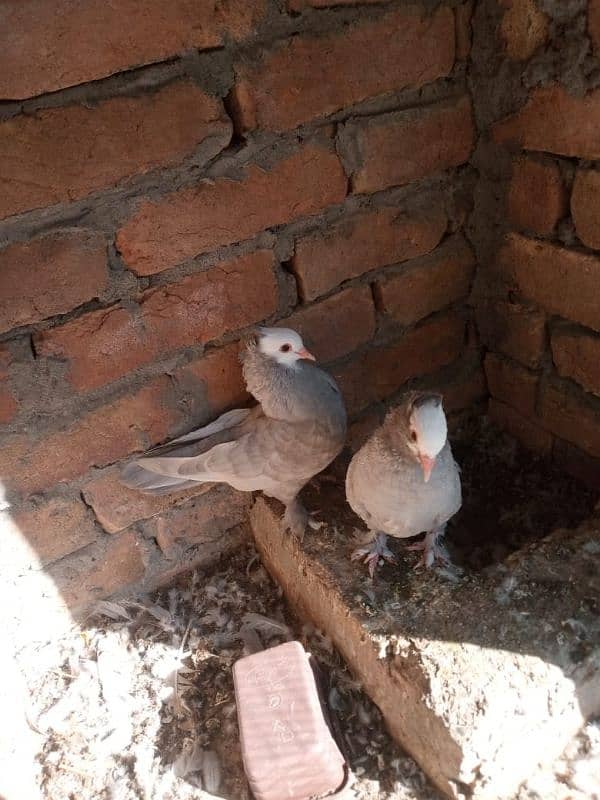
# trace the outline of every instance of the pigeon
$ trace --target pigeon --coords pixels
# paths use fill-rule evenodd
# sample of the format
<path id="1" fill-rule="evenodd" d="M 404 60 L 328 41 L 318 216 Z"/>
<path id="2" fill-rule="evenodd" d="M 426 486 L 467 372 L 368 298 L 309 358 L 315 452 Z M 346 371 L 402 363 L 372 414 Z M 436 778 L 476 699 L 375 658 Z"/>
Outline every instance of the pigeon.
<path id="1" fill-rule="evenodd" d="M 302 538 L 309 516 L 298 498 L 299 491 L 318 473 L 331 463 L 343 447 L 346 433 L 346 411 L 340 391 L 333 378 L 316 364 L 314 356 L 306 349 L 300 336 L 291 329 L 261 327 L 249 338 L 243 356 L 243 373 L 247 388 L 259 404 L 253 407 L 228 411 L 209 424 L 147 452 L 125 467 L 120 478 L 126 486 L 156 495 L 184 490 L 205 482 L 223 482 L 242 492 L 260 490 L 266 495 L 275 498 L 286 506 L 284 521 L 287 528 Z"/>
<path id="2" fill-rule="evenodd" d="M 419 565 L 430 567 L 437 561 L 449 563 L 448 554 L 439 541 L 445 531 L 446 523 L 461 507 L 461 486 L 458 466 L 454 460 L 447 436 L 447 424 L 440 395 L 427 392 L 411 392 L 404 397 L 399 405 L 389 411 L 383 423 L 350 461 L 346 478 L 346 496 L 350 506 L 375 536 L 371 544 L 353 551 L 352 560 L 364 559 L 372 578 L 381 559 L 393 562 L 394 556 L 386 545 L 387 535 L 402 538 L 412 537 L 422 532 L 426 533 L 425 539 L 409 548 L 424 551 Z"/>

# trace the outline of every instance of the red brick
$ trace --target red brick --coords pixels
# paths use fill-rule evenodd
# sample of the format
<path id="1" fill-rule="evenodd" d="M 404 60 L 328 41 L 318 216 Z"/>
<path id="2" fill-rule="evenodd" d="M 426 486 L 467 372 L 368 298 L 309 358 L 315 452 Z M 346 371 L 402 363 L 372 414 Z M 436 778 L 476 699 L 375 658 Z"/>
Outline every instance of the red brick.
<path id="1" fill-rule="evenodd" d="M 61 481 L 77 478 L 93 466 L 103 466 L 124 457 L 134 451 L 140 451 L 167 438 L 173 426 L 181 422 L 183 411 L 167 405 L 172 398 L 171 384 L 167 377 L 161 377 L 134 394 L 82 415 L 69 429 L 47 433 L 36 439 L 28 434 L 22 434 L 7 440 L 0 454 L 0 471 L 9 489 L 32 493 L 46 489 Z"/>
<path id="2" fill-rule="evenodd" d="M 600 283 L 600 259 L 555 245 L 526 238 L 517 234 L 510 234 L 500 251 L 498 263 L 508 280 L 513 282 L 521 293 L 550 312 L 600 331 L 600 304 L 598 300 L 598 287 Z"/>
<path id="3" fill-rule="evenodd" d="M 249 397 L 243 383 L 237 343 L 213 351 L 201 358 L 170 373 L 176 387 L 178 403 L 184 411 L 186 418 L 194 422 L 192 426 L 206 422 L 231 407 L 245 405 Z M 119 477 L 120 467 L 106 469 L 86 483 L 82 490 L 85 500 L 92 508 L 99 522 L 108 533 L 120 532 L 136 521 L 149 518 L 161 513 L 193 496 L 204 493 L 211 487 L 207 484 L 199 484 L 196 488 L 170 495 L 155 497 L 131 490 L 121 484 Z"/>
<path id="4" fill-rule="evenodd" d="M 370 437 L 376 429 L 383 421 L 383 413 L 381 407 L 375 407 L 374 409 L 363 414 L 349 426 L 347 439 L 347 443 L 353 453 L 359 450 L 362 446 Z"/>
<path id="5" fill-rule="evenodd" d="M 374 402 L 385 400 L 396 392 L 409 380 L 432 372 L 456 360 L 463 349 L 465 332 L 464 320 L 457 314 L 448 314 L 436 318 L 408 332 L 396 343 L 371 349 L 360 355 L 349 364 L 334 371 L 334 375 L 339 382 L 350 414 L 354 414 Z"/>
<path id="6" fill-rule="evenodd" d="M 287 130 L 316 118 L 328 115 L 373 96 L 409 87 L 417 88 L 449 73 L 454 63 L 454 21 L 451 9 L 441 8 L 429 16 L 414 7 L 395 10 L 379 19 L 347 27 L 342 32 L 316 37 L 299 35 L 278 44 L 256 62 L 239 62 L 235 68 L 237 80 L 234 90 L 234 105 L 237 124 L 243 132 L 257 127 L 270 130 Z"/>
<path id="7" fill-rule="evenodd" d="M 487 384 L 484 372 L 480 367 L 460 376 L 447 385 L 438 386 L 443 395 L 443 403 L 446 413 L 453 413 L 469 408 L 482 399 L 487 396 Z"/>
<path id="8" fill-rule="evenodd" d="M 535 0 L 501 0 L 501 5 L 506 8 L 500 26 L 500 30 L 509 58 L 519 61 L 524 61 L 529 59 L 539 47 L 547 41 L 549 33 L 549 19 L 537 6 Z"/>
<path id="9" fill-rule="evenodd" d="M 486 301 L 478 305 L 477 314 L 478 328 L 484 344 L 490 349 L 501 353 L 529 367 L 534 368 L 539 366 L 545 350 L 546 338 L 545 328 L 546 322 L 546 315 L 518 304 L 499 300 L 497 301 Z"/>
<path id="10" fill-rule="evenodd" d="M 130 531 L 118 536 L 107 538 L 90 547 L 70 556 L 51 566 L 47 571 L 71 611 L 82 610 L 91 606 L 96 602 L 140 581 L 145 575 L 144 551 L 134 532 Z"/>
<path id="11" fill-rule="evenodd" d="M 492 353 L 488 353 L 485 359 L 484 365 L 490 394 L 495 398 L 505 403 L 526 416 L 534 415 L 538 382 L 538 376 L 515 363 L 499 357 Z"/>
<path id="12" fill-rule="evenodd" d="M 19 99 L 98 79 L 128 69 L 174 57 L 188 50 L 214 48 L 222 45 L 228 36 L 238 39 L 250 34 L 264 12 L 265 0 L 230 0 L 226 3 L 152 0 L 121 0 L 116 4 L 100 0 L 26 0 L 18 3 L 5 3 L 0 10 L 0 28 L 7 32 L 0 55 L 0 97 Z"/>
<path id="13" fill-rule="evenodd" d="M 467 161 L 474 145 L 474 127 L 470 101 L 466 96 L 457 100 L 440 103 L 421 109 L 414 109 L 385 115 L 364 121 L 349 123 L 342 134 L 341 143 L 356 140 L 359 165 L 354 171 L 352 177 L 352 190 L 358 193 L 374 192 L 388 187 L 407 184 L 449 168 L 457 166 Z"/>
<path id="14" fill-rule="evenodd" d="M 508 213 L 510 222 L 518 228 L 531 230 L 542 235 L 551 234 L 557 223 L 566 214 L 568 203 L 565 189 L 557 163 L 548 161 L 542 162 L 526 157 L 521 157 L 513 160 L 511 180 L 508 193 Z"/>
<path id="15" fill-rule="evenodd" d="M 101 234 L 85 230 L 67 230 L 35 238 L 28 242 L 11 245 L 0 252 L 0 331 L 7 331 L 15 327 L 30 324 L 54 315 L 68 312 L 75 307 L 100 295 L 107 286 L 108 274 L 105 240 Z"/>
<path id="16" fill-rule="evenodd" d="M 572 443 L 591 456 L 600 459 L 600 409 L 589 403 L 585 403 L 573 394 L 568 392 L 553 384 L 548 384 L 542 388 L 540 399 L 540 415 L 541 423 L 549 430 L 559 437 Z"/>
<path id="17" fill-rule="evenodd" d="M 323 8 L 339 6 L 365 5 L 370 4 L 381 4 L 392 0 L 287 0 L 287 6 L 290 11 L 300 11 L 307 7 L 318 8 Z"/>
<path id="18" fill-rule="evenodd" d="M 29 554 L 27 566 L 46 565 L 96 541 L 98 533 L 95 523 L 82 501 L 59 497 L 37 503 L 33 507 L 22 510 L 11 510 L 12 525 L 7 536 L 2 538 L 2 564 L 7 567 L 16 555 L 23 565 L 23 560 L 17 556 L 17 551 L 21 551 L 24 545 L 34 551 L 35 559 Z M 12 527 L 14 535 L 9 535 Z"/>
<path id="19" fill-rule="evenodd" d="M 117 306 L 92 312 L 62 326 L 41 333 L 34 338 L 37 355 L 63 359 L 69 364 L 68 376 L 74 387 L 81 391 L 87 391 L 114 380 L 159 357 L 183 347 L 206 343 L 228 332 L 262 320 L 277 311 L 279 301 L 273 254 L 269 251 L 259 251 L 221 264 L 208 270 L 144 293 L 137 308 L 127 309 Z"/>
<path id="20" fill-rule="evenodd" d="M 246 405 L 249 397 L 244 384 L 239 356 L 240 346 L 235 343 L 218 349 L 212 350 L 204 356 L 174 371 L 172 376 L 177 385 L 184 394 L 183 398 L 190 407 L 190 416 L 201 421 L 207 420 L 234 406 Z"/>
<path id="21" fill-rule="evenodd" d="M 552 449 L 553 441 L 553 436 L 537 425 L 531 418 L 524 416 L 510 406 L 494 398 L 490 398 L 488 409 L 489 416 L 496 424 L 522 443 L 528 449 L 544 455 L 549 455 Z"/>
<path id="22" fill-rule="evenodd" d="M 404 261 L 430 252 L 439 242 L 447 227 L 447 218 L 439 203 L 434 203 L 429 211 L 413 209 L 384 208 L 354 216 L 328 228 L 325 232 L 312 234 L 298 241 L 292 261 L 292 267 L 298 279 L 303 300 L 311 300 L 325 293 L 343 281 L 377 268 Z"/>
<path id="23" fill-rule="evenodd" d="M 462 61 L 466 61 L 470 55 L 472 39 L 472 29 L 471 29 L 473 9 L 473 0 L 467 0 L 455 8 L 456 38 L 456 59 Z"/>
<path id="24" fill-rule="evenodd" d="M 578 170 L 574 183 L 571 199 L 571 207 L 572 215 L 578 237 L 587 246 L 596 249 L 600 249 L 600 172 L 589 170 Z"/>
<path id="25" fill-rule="evenodd" d="M 15 415 L 17 411 L 17 402 L 8 385 L 8 370 L 12 360 L 10 352 L 7 348 L 0 345 L 0 424 L 9 422 Z"/>
<path id="26" fill-rule="evenodd" d="M 591 39 L 594 51 L 597 56 L 600 51 L 600 0 L 588 0 L 588 32 Z"/>
<path id="27" fill-rule="evenodd" d="M 118 533 L 138 521 L 150 518 L 166 511 L 175 505 L 197 494 L 201 494 L 209 490 L 212 484 L 198 484 L 197 488 L 169 495 L 153 496 L 125 487 L 120 480 L 120 467 L 108 468 L 98 477 L 85 484 L 83 491 L 86 503 L 92 508 L 98 521 L 105 531 L 111 534 Z"/>
<path id="28" fill-rule="evenodd" d="M 600 491 L 600 459 L 594 458 L 568 442 L 561 439 L 555 439 L 553 455 L 555 461 L 561 469 L 569 473 L 595 491 Z"/>
<path id="29" fill-rule="evenodd" d="M 554 363 L 561 376 L 571 378 L 581 385 L 588 391 L 600 396 L 600 336 L 589 335 L 582 331 L 575 331 L 559 328 L 552 332 L 551 344 Z"/>
<path id="30" fill-rule="evenodd" d="M 402 325 L 410 325 L 436 311 L 466 296 L 469 290 L 475 267 L 475 260 L 473 252 L 462 237 L 457 236 L 443 244 L 430 256 L 416 264 L 409 263 L 401 273 L 390 276 L 384 276 L 375 283 L 375 295 L 379 309 L 392 317 Z"/>
<path id="31" fill-rule="evenodd" d="M 0 157 L 3 163 L 3 191 L 0 197 L 0 218 L 37 208 L 80 199 L 95 191 L 109 187 L 125 179 L 161 167 L 179 163 L 208 138 L 214 139 L 213 152 L 228 145 L 231 137 L 231 124 L 225 115 L 221 101 L 207 95 L 191 83 L 178 82 L 151 94 L 135 97 L 119 97 L 104 101 L 93 107 L 80 105 L 42 110 L 33 115 L 20 115 L 0 124 Z"/>
<path id="32" fill-rule="evenodd" d="M 542 151 L 572 157 L 578 157 L 592 160 L 600 158 L 600 138 L 597 134 L 600 123 L 600 89 L 592 90 L 583 97 L 570 96 L 563 87 L 555 85 L 536 89 L 532 92 L 527 102 L 521 110 L 507 119 L 496 124 L 493 129 L 493 137 L 496 142 L 517 145 L 527 150 Z"/>
<path id="33" fill-rule="evenodd" d="M 189 258 L 225 245 L 251 238 L 262 230 L 289 222 L 300 217 L 314 214 L 329 205 L 341 202 L 346 196 L 346 179 L 337 156 L 316 145 L 306 145 L 289 157 L 278 162 L 268 171 L 253 165 L 246 167 L 242 181 L 222 178 L 173 193 L 159 201 L 143 203 L 137 213 L 118 233 L 117 243 L 126 263 L 136 274 L 146 275 L 162 271 Z"/>
<path id="34" fill-rule="evenodd" d="M 271 251 L 262 250 L 220 264 L 209 270 L 190 276 L 175 284 L 170 284 L 144 293 L 141 303 L 141 311 L 145 325 L 156 332 L 158 339 L 167 339 L 172 347 L 207 341 L 220 337 L 225 333 L 262 320 L 275 312 L 278 306 L 278 291 L 274 268 L 274 258 Z"/>
<path id="35" fill-rule="evenodd" d="M 227 485 L 213 486 L 209 492 L 186 503 L 161 517 L 154 519 L 146 525 L 146 533 L 155 537 L 159 546 L 168 559 L 185 558 L 185 551 L 195 546 L 201 545 L 203 549 L 216 547 L 217 553 L 223 549 L 223 540 L 231 529 L 247 521 L 252 499 L 249 493 L 238 492 Z"/>
<path id="36" fill-rule="evenodd" d="M 327 362 L 347 354 L 372 338 L 375 332 L 375 313 L 370 286 L 359 286 L 342 291 L 320 302 L 299 310 L 280 324 L 298 331 L 311 351 L 321 361 Z"/>
<path id="37" fill-rule="evenodd" d="M 154 357 L 155 341 L 147 336 L 143 323 L 133 311 L 116 306 L 87 313 L 62 326 L 44 331 L 32 337 L 37 357 L 50 357 L 65 361 L 68 366 L 68 379 L 77 390 L 84 391 L 94 389 L 133 370 L 141 364 L 151 361 Z"/>

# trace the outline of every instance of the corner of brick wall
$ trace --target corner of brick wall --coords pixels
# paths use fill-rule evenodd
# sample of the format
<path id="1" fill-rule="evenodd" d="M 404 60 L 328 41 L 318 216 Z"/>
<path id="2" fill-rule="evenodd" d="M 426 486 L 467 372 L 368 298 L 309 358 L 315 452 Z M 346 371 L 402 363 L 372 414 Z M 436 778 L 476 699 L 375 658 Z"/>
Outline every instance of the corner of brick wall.
<path id="1" fill-rule="evenodd" d="M 479 263 L 476 298 L 478 328 L 487 352 L 485 367 L 491 398 L 490 415 L 532 449 L 554 458 L 558 464 L 595 488 L 600 488 L 600 187 L 599 159 L 600 91 L 596 75 L 600 53 L 600 2 L 589 0 L 585 14 L 573 5 L 525 0 L 484 0 L 477 4 L 470 74 L 479 135 L 474 157 L 480 176 L 476 209 L 471 220 Z"/>
<path id="2" fill-rule="evenodd" d="M 43 595 L 75 613 L 116 592 L 147 589 L 240 543 L 250 499 L 223 487 L 207 487 L 173 498 L 148 498 L 123 488 L 118 481 L 119 467 L 130 455 L 185 431 L 246 399 L 238 363 L 239 338 L 254 323 L 285 323 L 296 327 L 340 382 L 352 417 L 365 420 L 409 383 L 435 384 L 446 391 L 451 409 L 459 409 L 486 395 L 468 299 L 475 270 L 475 256 L 464 231 L 474 173 L 467 164 L 474 146 L 474 119 L 466 83 L 472 3 L 376 4 L 351 2 L 234 0 L 221 9 L 175 0 L 163 9 L 126 2 L 118 7 L 95 0 L 73 6 L 62 0 L 40 0 L 2 12 L 7 37 L 0 55 L 0 149 L 5 167 L 0 210 L 0 473 L 5 495 L 1 555 L 10 583 L 31 600 L 13 609 L 16 623 L 28 612 L 39 579 Z"/>

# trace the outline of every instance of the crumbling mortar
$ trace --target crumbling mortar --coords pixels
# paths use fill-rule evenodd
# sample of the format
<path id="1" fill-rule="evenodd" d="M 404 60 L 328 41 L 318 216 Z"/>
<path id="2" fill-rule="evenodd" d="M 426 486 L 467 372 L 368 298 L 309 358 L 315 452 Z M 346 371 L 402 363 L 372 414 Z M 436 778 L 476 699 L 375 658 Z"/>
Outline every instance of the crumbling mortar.
<path id="1" fill-rule="evenodd" d="M 299 150 L 300 144 L 296 131 L 284 134 L 260 136 L 254 141 L 247 141 L 242 148 L 219 147 L 218 152 L 211 152 L 214 148 L 213 140 L 221 141 L 219 136 L 213 136 L 204 141 L 195 152 L 181 163 L 172 167 L 158 168 L 122 181 L 118 186 L 95 192 L 78 201 L 57 204 L 43 209 L 36 209 L 12 216 L 0 222 L 0 243 L 8 245 L 14 241 L 26 241 L 35 233 L 48 232 L 61 227 L 65 220 L 85 222 L 85 226 L 112 234 L 133 215 L 140 203 L 164 200 L 175 191 L 198 186 L 203 180 L 211 182 L 218 178 L 241 180 L 245 177 L 247 168 L 252 167 L 267 170 Z M 317 131 L 305 142 L 317 144 L 329 151 L 333 151 L 333 142 L 321 131 Z M 207 157 L 200 168 L 198 160 L 204 152 Z"/>
<path id="2" fill-rule="evenodd" d="M 453 170 L 448 172 L 418 181 L 403 187 L 392 187 L 370 195 L 350 195 L 341 203 L 329 206 L 320 213 L 308 216 L 283 225 L 267 229 L 251 239 L 241 241 L 189 259 L 172 268 L 148 277 L 149 285 L 153 287 L 168 284 L 188 275 L 211 269 L 220 262 L 262 249 L 272 249 L 275 242 L 283 241 L 283 253 L 290 252 L 291 242 L 310 234 L 325 231 L 339 221 L 350 220 L 352 215 L 379 208 L 398 207 L 399 212 L 417 207 L 425 208 L 430 200 L 435 198 L 439 192 L 449 192 L 457 178 Z M 447 203 L 450 209 L 452 203 Z"/>
<path id="3" fill-rule="evenodd" d="M 260 132 L 247 137 L 242 145 L 236 143 L 221 149 L 221 135 L 210 136 L 200 144 L 196 151 L 177 165 L 153 169 L 143 174 L 123 179 L 117 186 L 94 192 L 79 200 L 19 213 L 0 221 L 0 244 L 5 245 L 30 239 L 34 235 L 53 232 L 67 224 L 73 226 L 77 223 L 90 228 L 100 230 L 110 235 L 132 216 L 140 202 L 160 201 L 173 192 L 198 185 L 203 179 L 211 181 L 221 177 L 242 179 L 247 168 L 253 165 L 267 170 L 282 159 L 296 151 L 300 140 L 307 143 L 317 143 L 331 150 L 336 146 L 322 126 L 331 124 L 329 120 L 307 127 L 304 132 L 295 131 L 271 134 Z M 352 118 L 353 112 L 352 108 L 347 110 L 347 119 Z"/>
<path id="4" fill-rule="evenodd" d="M 250 36 L 244 41 L 236 42 L 227 37 L 222 45 L 200 50 L 192 49 L 180 56 L 176 55 L 161 61 L 123 70 L 116 74 L 43 94 L 30 99 L 0 100 L 0 122 L 22 113 L 32 114 L 40 110 L 79 104 L 92 106 L 113 97 L 136 97 L 159 89 L 177 80 L 188 78 L 193 80 L 202 90 L 224 98 L 233 83 L 233 61 L 258 60 L 261 55 L 296 35 L 311 35 L 318 38 L 337 32 L 341 33 L 350 25 L 380 19 L 402 4 L 358 6 L 343 8 L 311 10 L 297 15 L 286 14 L 271 3 L 268 12 Z M 459 0 L 421 0 L 420 4 L 428 15 L 441 5 L 453 7 L 459 4 Z M 409 7 L 414 6 L 414 2 L 406 2 Z"/>
<path id="5" fill-rule="evenodd" d="M 178 366 L 200 356 L 203 348 L 188 347 L 184 352 L 161 358 L 151 364 L 138 368 L 128 375 L 104 387 L 100 387 L 84 396 L 67 392 L 50 393 L 42 391 L 35 394 L 39 401 L 18 418 L 11 430 L 21 429 L 29 421 L 45 421 L 44 430 L 54 426 L 57 418 L 84 413 L 128 394 L 140 388 L 151 378 L 163 374 L 169 365 Z M 52 326 L 66 322 L 79 316 L 82 312 L 93 311 L 105 307 L 97 301 L 91 301 L 66 314 L 58 316 L 25 330 L 29 333 L 45 330 Z M 385 192 L 375 199 L 375 205 L 386 204 L 402 195 L 413 201 L 416 194 L 418 206 L 427 205 L 427 195 L 421 193 L 413 187 Z M 54 387 L 59 384 L 65 387 L 64 372 L 66 365 L 56 363 L 56 359 L 43 359 L 47 370 L 45 382 Z M 238 339 L 240 332 L 232 332 L 209 344 L 216 347 Z M 272 317 L 272 322 L 288 315 L 293 309 L 292 303 L 288 301 Z M 160 276 L 154 285 L 158 287 L 181 276 L 170 271 L 166 275 Z M 359 209 L 373 205 L 373 198 L 362 198 L 349 204 Z M 365 277 L 351 281 L 347 285 L 356 285 L 371 280 L 383 270 L 377 270 Z M 24 379 L 24 389 L 28 381 L 35 379 L 39 389 L 39 379 L 42 374 L 38 372 Z M 206 257 L 211 261 L 223 257 L 224 248 Z M 250 250 L 256 247 L 253 241 L 245 244 Z M 308 221 L 308 226 L 313 227 L 314 221 Z M 341 290 L 336 287 L 329 295 Z M 15 330 L 7 335 L 13 338 Z M 126 302 L 126 298 L 121 298 L 121 302 Z M 193 271 L 198 272 L 197 265 Z"/>
<path id="6" fill-rule="evenodd" d="M 467 321 L 470 317 L 470 311 L 461 300 L 456 303 L 450 304 L 442 309 L 436 310 L 426 317 L 406 326 L 402 326 L 397 324 L 389 326 L 384 330 L 376 332 L 372 339 L 360 345 L 351 352 L 328 362 L 327 367 L 332 371 L 343 368 L 369 351 L 398 344 L 414 330 L 446 317 L 451 312 L 457 313 Z"/>

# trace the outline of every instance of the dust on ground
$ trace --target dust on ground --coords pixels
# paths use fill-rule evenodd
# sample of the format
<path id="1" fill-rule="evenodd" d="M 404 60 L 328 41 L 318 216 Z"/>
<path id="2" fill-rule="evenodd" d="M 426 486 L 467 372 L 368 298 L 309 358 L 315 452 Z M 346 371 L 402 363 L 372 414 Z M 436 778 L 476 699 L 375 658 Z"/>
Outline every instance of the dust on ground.
<path id="1" fill-rule="evenodd" d="M 291 616 L 280 593 L 249 544 L 214 567 L 183 576 L 174 585 L 143 601 L 103 602 L 97 615 L 55 642 L 25 648 L 17 656 L 31 695 L 28 719 L 38 738 L 38 781 L 47 800 L 189 800 L 214 796 L 234 800 L 251 800 L 242 768 L 231 667 L 242 655 L 295 638 L 317 657 L 335 737 L 354 774 L 349 796 L 362 800 L 442 800 L 415 762 L 389 738 L 377 708 L 367 699 L 326 636 Z M 448 544 L 453 556 L 469 570 L 479 570 L 558 527 L 574 527 L 591 512 L 595 498 L 575 482 L 533 456 L 483 420 L 465 423 L 454 435 L 454 453 L 462 468 L 464 507 L 448 529 Z M 533 776 L 513 800 L 591 800 L 600 798 L 600 721 L 590 722 L 553 769 Z M 338 491 L 328 491 L 328 484 L 339 481 L 339 464 L 306 494 L 311 510 L 332 498 L 341 519 L 359 524 Z M 382 586 L 399 568 L 387 565 L 382 571 Z M 321 553 L 336 544 L 320 540 Z M 401 552 L 404 544 L 393 541 L 394 548 Z"/>
<path id="2" fill-rule="evenodd" d="M 575 528 L 590 516 L 598 499 L 598 494 L 588 489 L 547 459 L 537 456 L 490 422 L 485 416 L 467 418 L 451 435 L 454 456 L 461 469 L 463 507 L 448 525 L 447 542 L 455 561 L 475 571 L 504 560 L 510 554 L 560 528 Z"/>
<path id="3" fill-rule="evenodd" d="M 52 800 L 186 800 L 216 796 L 234 800 L 250 800 L 251 796 L 243 773 L 231 669 L 236 659 L 261 647 L 269 647 L 293 638 L 300 640 L 317 659 L 338 745 L 351 765 L 354 777 L 349 796 L 362 800 L 439 800 L 440 795 L 431 787 L 421 770 L 387 735 L 379 711 L 362 692 L 326 636 L 293 618 L 286 608 L 279 589 L 269 578 L 252 547 L 246 546 L 210 571 L 197 571 L 143 603 L 122 601 L 101 603 L 101 613 L 57 642 L 21 652 L 19 659 L 31 694 L 28 722 L 39 734 L 39 778 L 43 796 Z"/>
<path id="4" fill-rule="evenodd" d="M 246 546 L 216 567 L 188 575 L 143 603 L 122 601 L 102 603 L 100 614 L 54 643 L 22 651 L 19 657 L 31 694 L 28 722 L 38 733 L 39 748 L 38 777 L 43 797 L 53 800 L 204 800 L 214 797 L 238 800 L 251 800 L 241 761 L 231 667 L 241 655 L 295 638 L 316 656 L 323 681 L 321 688 L 332 717 L 333 733 L 354 774 L 348 797 L 364 800 L 442 800 L 418 766 L 387 734 L 379 711 L 364 694 L 327 638 L 289 614 L 278 588 L 264 571 L 252 546 Z M 589 723 L 552 771 L 534 775 L 514 800 L 592 800 L 599 797 L 600 751 L 600 721 Z"/>

